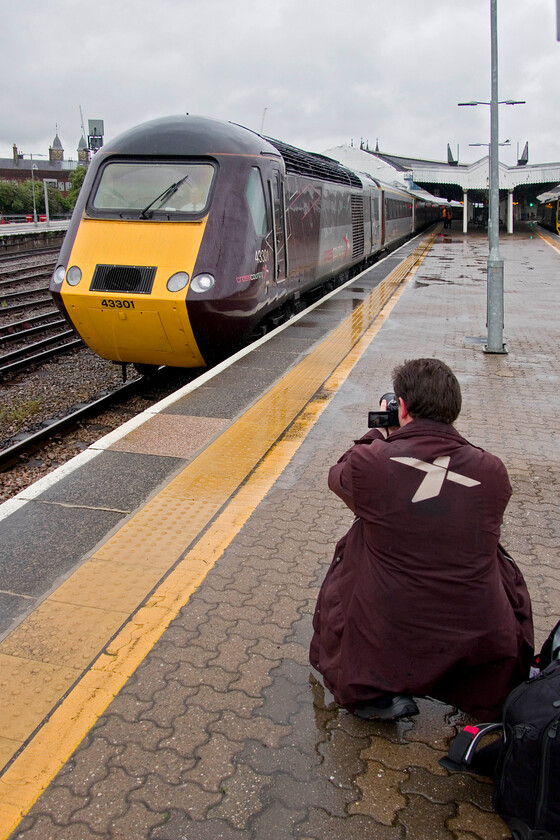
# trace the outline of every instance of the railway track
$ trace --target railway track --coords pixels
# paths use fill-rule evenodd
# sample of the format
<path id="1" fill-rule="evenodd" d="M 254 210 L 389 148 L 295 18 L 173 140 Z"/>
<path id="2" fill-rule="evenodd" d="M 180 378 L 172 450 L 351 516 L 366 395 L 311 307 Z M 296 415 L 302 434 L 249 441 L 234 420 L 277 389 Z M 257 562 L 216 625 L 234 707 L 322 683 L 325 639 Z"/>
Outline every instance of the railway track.
<path id="1" fill-rule="evenodd" d="M 83 346 L 83 342 L 61 317 L 53 302 L 48 289 L 49 278 L 54 268 L 57 250 L 50 249 L 38 254 L 32 251 L 25 254 L 3 256 L 0 260 L 0 380 L 41 363 L 55 356 Z"/>
<path id="2" fill-rule="evenodd" d="M 45 462 L 47 466 L 52 459 L 49 450 L 54 446 L 57 450 L 55 462 L 64 461 L 76 454 L 72 443 L 67 443 L 67 437 L 71 438 L 74 431 L 78 429 L 78 437 L 85 438 L 91 442 L 175 391 L 201 374 L 201 369 L 186 370 L 163 367 L 147 376 L 137 375 L 134 379 L 96 394 L 80 403 L 75 403 L 44 419 L 41 427 L 27 431 L 23 428 L 12 437 L 0 442 L 0 472 L 26 470 L 30 458 L 39 463 Z M 68 454 L 61 453 L 64 448 Z M 21 483 L 17 489 L 22 489 Z"/>
<path id="3" fill-rule="evenodd" d="M 92 430 L 94 439 L 121 425 L 128 419 L 176 390 L 201 374 L 200 370 L 183 370 L 171 368 L 161 368 L 156 373 L 149 376 L 139 376 L 82 404 L 76 404 L 69 409 L 44 421 L 41 428 L 28 432 L 20 431 L 0 452 L 0 473 L 21 468 L 25 470 L 30 459 L 41 462 L 50 460 L 49 447 L 55 444 L 58 449 L 66 447 L 66 439 L 76 430 L 84 430 L 87 438 Z M 62 462 L 76 454 L 75 449 L 62 458 Z"/>
<path id="4" fill-rule="evenodd" d="M 46 264 L 51 264 L 55 261 L 60 249 L 60 245 L 52 248 L 38 249 L 34 249 L 26 251 L 19 251 L 11 253 L 6 253 L 0 254 L 0 271 L 3 271 L 13 265 L 17 265 L 23 262 L 31 263 L 35 264 L 43 262 Z"/>
<path id="5" fill-rule="evenodd" d="M 62 417 L 54 419 L 43 428 L 26 436 L 10 446 L 0 451 L 0 472 L 9 469 L 19 462 L 23 457 L 27 457 L 36 452 L 48 441 L 63 434 L 79 425 L 83 420 L 100 414 L 108 408 L 119 402 L 139 393 L 145 383 L 145 377 L 138 378 L 122 385 L 121 387 L 87 404 L 77 408 Z"/>

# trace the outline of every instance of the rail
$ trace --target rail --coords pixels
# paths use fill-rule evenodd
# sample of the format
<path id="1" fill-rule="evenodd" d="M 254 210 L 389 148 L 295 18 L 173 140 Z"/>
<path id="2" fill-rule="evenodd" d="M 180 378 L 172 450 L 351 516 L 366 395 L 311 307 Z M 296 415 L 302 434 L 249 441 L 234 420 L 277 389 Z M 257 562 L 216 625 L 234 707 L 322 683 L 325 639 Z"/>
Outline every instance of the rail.
<path id="1" fill-rule="evenodd" d="M 21 458 L 37 450 L 47 441 L 69 428 L 73 428 L 82 420 L 89 416 L 101 413 L 120 399 L 129 397 L 138 391 L 145 381 L 145 377 L 141 377 L 124 384 L 114 391 L 78 409 L 70 414 L 51 423 L 43 429 L 31 434 L 22 440 L 0 452 L 0 472 L 8 469 L 18 463 Z"/>

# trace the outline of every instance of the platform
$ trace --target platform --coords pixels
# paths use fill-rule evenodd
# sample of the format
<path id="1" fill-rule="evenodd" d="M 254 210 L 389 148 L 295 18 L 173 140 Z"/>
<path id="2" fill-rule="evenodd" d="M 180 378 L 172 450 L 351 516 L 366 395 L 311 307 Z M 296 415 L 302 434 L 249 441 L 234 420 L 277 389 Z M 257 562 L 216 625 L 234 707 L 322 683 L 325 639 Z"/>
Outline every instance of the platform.
<path id="1" fill-rule="evenodd" d="M 51 220 L 47 222 L 29 222 L 0 224 L 0 254 L 11 254 L 21 251 L 28 251 L 36 249 L 60 246 L 70 223 L 70 220 Z"/>
<path id="2" fill-rule="evenodd" d="M 491 785 L 473 776 L 449 773 L 437 764 L 464 716 L 441 703 L 419 699 L 420 716 L 397 723 L 367 723 L 325 703 L 322 689 L 311 679 L 307 656 L 314 603 L 335 543 L 351 523 L 351 514 L 326 487 L 327 471 L 366 426 L 367 411 L 389 386 L 392 367 L 406 358 L 435 355 L 454 368 L 463 389 L 463 410 L 456 426 L 467 437 L 503 458 L 514 488 L 501 537 L 524 571 L 532 595 L 538 644 L 559 616 L 560 458 L 553 427 L 559 406 L 558 240 L 534 227 L 500 240 L 505 264 L 505 355 L 484 355 L 487 238 L 453 231 L 414 240 L 318 304 L 315 309 L 104 439 L 54 474 L 0 507 L 0 603 L 4 620 L 0 650 L 0 757 L 7 765 L 0 779 L 0 836 L 31 840 L 88 840 L 101 837 L 134 840 L 284 839 L 325 840 L 503 840 L 510 832 L 491 809 Z"/>

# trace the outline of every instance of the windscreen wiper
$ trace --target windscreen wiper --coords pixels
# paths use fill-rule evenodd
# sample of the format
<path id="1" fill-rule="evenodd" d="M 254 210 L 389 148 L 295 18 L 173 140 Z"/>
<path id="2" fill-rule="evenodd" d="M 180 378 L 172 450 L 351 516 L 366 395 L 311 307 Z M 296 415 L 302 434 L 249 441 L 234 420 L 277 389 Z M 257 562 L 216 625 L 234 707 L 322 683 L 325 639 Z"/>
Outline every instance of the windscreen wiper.
<path id="1" fill-rule="evenodd" d="M 150 209 L 157 201 L 161 201 L 162 203 L 168 198 L 172 196 L 187 179 L 189 175 L 186 175 L 178 181 L 170 185 L 166 190 L 151 201 L 140 213 L 140 218 L 150 218 L 147 214 Z"/>

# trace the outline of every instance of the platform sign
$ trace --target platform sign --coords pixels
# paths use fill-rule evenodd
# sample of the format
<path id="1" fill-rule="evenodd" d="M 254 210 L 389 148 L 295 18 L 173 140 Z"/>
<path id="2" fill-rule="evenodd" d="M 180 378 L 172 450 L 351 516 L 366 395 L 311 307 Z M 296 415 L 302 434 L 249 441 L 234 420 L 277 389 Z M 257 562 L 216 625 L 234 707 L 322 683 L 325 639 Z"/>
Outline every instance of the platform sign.
<path id="1" fill-rule="evenodd" d="M 89 135 L 96 136 L 104 136 L 104 120 L 88 120 L 88 130 Z"/>

